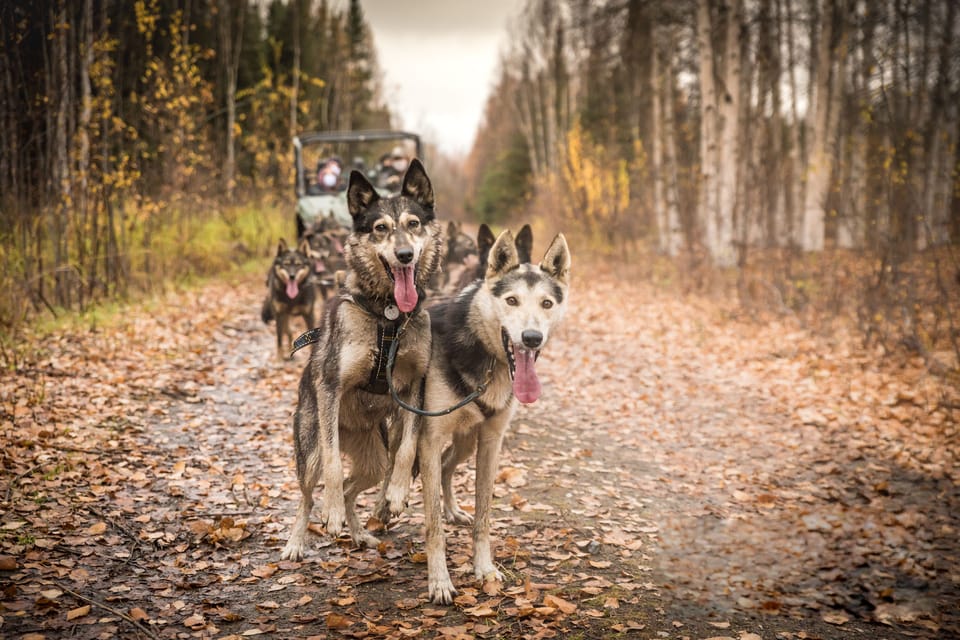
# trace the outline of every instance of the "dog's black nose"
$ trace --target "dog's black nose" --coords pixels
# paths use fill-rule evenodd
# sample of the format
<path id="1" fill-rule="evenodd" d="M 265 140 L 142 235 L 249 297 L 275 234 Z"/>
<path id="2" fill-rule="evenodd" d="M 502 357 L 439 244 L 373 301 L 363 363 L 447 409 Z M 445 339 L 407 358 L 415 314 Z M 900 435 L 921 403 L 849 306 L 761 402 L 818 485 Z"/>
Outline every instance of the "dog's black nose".
<path id="1" fill-rule="evenodd" d="M 532 349 L 539 348 L 543 341 L 543 336 L 541 332 L 534 330 L 524 330 L 521 335 L 522 343 L 528 348 Z"/>
<path id="2" fill-rule="evenodd" d="M 414 256 L 414 252 L 412 248 L 400 248 L 395 250 L 395 254 L 399 261 L 404 264 L 408 264 L 412 261 Z"/>

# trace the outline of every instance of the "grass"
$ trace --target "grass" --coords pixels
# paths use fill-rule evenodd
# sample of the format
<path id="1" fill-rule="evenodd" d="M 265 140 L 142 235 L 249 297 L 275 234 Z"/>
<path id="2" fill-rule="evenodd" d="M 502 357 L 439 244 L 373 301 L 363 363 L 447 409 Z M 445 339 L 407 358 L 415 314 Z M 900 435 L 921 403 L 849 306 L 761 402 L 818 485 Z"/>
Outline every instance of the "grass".
<path id="1" fill-rule="evenodd" d="M 36 256 L 26 257 L 13 242 L 0 243 L 0 284 L 10 292 L 18 287 L 25 295 L 12 295 L 0 299 L 0 366 L 16 368 L 19 363 L 31 356 L 23 350 L 30 348 L 21 338 L 23 329 L 28 326 L 35 335 L 44 336 L 67 330 L 108 328 L 122 323 L 125 310 L 132 304 L 144 305 L 147 309 L 159 303 L 159 296 L 172 288 L 194 288 L 213 278 L 233 277 L 265 269 L 265 263 L 274 253 L 280 237 L 291 240 L 294 233 L 292 203 L 251 202 L 215 210 L 188 211 L 172 209 L 153 216 L 149 225 L 141 218 L 129 216 L 140 221 L 131 228 L 128 240 L 127 277 L 122 286 L 96 298 L 82 307 L 48 309 L 31 305 L 28 290 L 40 277 L 53 278 L 50 274 L 28 276 L 30 270 L 27 265 L 38 260 Z M 39 264 L 52 264 L 50 256 L 44 255 Z M 46 291 L 52 291 L 52 280 L 44 283 Z"/>

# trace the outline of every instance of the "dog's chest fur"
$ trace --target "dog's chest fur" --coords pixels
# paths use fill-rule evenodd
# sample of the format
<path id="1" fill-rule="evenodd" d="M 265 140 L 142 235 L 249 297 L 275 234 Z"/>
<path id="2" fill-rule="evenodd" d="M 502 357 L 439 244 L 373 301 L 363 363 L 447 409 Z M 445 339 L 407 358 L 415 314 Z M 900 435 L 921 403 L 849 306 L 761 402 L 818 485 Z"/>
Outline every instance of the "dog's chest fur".
<path id="1" fill-rule="evenodd" d="M 500 346 L 496 341 L 499 337 L 499 324 L 495 332 L 487 329 L 492 325 L 484 320 L 484 293 L 474 285 L 452 301 L 430 308 L 431 321 L 434 332 L 431 376 L 434 382 L 461 398 L 470 394 L 485 380 L 492 368 L 492 378 L 485 392 L 461 414 L 460 428 L 469 428 L 478 422 L 496 413 L 514 409 L 515 404 L 508 364 Z M 432 383 L 430 389 L 436 388 Z"/>
<path id="2" fill-rule="evenodd" d="M 346 297 L 339 297 L 331 305 L 324 319 L 324 330 L 311 355 L 311 364 L 315 369 L 315 380 L 329 391 L 338 392 L 341 400 L 340 421 L 343 426 L 353 429 L 367 429 L 383 420 L 386 416 L 397 412 L 397 406 L 389 394 L 375 394 L 364 390 L 371 378 L 371 373 L 379 363 L 385 365 L 387 353 L 381 355 L 377 352 L 390 346 L 378 344 L 378 319 L 366 310 Z M 422 312 L 415 315 L 406 326 L 398 350 L 392 378 L 395 388 L 401 393 L 420 383 L 426 372 L 430 350 L 430 323 L 428 314 Z"/>

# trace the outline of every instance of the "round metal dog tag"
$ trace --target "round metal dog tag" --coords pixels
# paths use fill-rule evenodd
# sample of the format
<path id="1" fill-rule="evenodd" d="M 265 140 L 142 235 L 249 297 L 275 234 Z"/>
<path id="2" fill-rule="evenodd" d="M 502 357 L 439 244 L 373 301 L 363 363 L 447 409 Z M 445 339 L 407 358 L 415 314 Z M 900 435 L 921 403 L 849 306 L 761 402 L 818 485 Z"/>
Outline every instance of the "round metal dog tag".
<path id="1" fill-rule="evenodd" d="M 390 320 L 394 320 L 398 318 L 400 314 L 399 308 L 395 305 L 392 304 L 387 306 L 384 310 L 384 316 Z"/>

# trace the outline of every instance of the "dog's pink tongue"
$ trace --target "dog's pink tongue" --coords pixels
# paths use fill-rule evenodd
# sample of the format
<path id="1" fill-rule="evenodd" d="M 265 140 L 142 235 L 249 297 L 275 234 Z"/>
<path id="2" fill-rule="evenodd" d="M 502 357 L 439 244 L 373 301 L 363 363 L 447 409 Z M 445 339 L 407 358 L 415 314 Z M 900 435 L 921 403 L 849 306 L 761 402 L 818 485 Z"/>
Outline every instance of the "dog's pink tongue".
<path id="1" fill-rule="evenodd" d="M 394 297 L 399 310 L 406 313 L 413 311 L 416 307 L 418 300 L 418 296 L 414 280 L 414 270 L 413 266 L 393 267 L 393 273 L 395 282 Z"/>
<path id="2" fill-rule="evenodd" d="M 286 294 L 288 298 L 292 300 L 297 297 L 299 291 L 298 284 L 296 279 L 289 279 L 286 285 Z"/>
<path id="3" fill-rule="evenodd" d="M 542 389 L 535 370 L 535 355 L 533 351 L 514 346 L 515 371 L 513 383 L 513 390 L 515 395 L 520 402 L 526 404 L 533 403 L 540 397 Z"/>
<path id="4" fill-rule="evenodd" d="M 325 263 L 321 260 L 315 260 L 315 263 L 314 270 L 319 273 L 320 272 L 324 272 L 326 267 L 325 268 Z"/>

